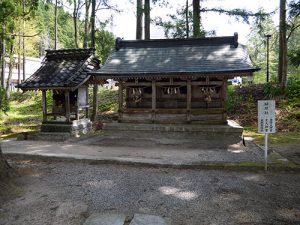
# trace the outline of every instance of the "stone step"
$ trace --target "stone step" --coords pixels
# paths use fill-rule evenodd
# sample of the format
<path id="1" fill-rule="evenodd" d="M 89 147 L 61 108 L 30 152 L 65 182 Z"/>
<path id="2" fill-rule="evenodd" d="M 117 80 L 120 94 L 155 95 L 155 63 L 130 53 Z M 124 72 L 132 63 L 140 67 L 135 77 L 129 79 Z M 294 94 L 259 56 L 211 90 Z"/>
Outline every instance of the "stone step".
<path id="1" fill-rule="evenodd" d="M 167 218 L 163 218 L 159 216 L 154 215 L 140 214 L 128 215 L 120 213 L 121 214 L 113 213 L 97 213 L 93 214 L 88 218 L 87 219 L 83 225 L 171 225 L 171 220 Z"/>

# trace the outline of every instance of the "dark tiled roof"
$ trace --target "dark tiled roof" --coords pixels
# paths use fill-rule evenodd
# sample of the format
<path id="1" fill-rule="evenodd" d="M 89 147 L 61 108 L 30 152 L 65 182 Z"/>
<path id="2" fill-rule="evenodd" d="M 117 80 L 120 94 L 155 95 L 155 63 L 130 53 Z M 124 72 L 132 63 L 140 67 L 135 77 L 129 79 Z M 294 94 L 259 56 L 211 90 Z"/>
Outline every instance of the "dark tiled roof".
<path id="1" fill-rule="evenodd" d="M 254 67 L 250 59 L 245 46 L 237 43 L 237 35 L 226 37 L 217 37 L 193 39 L 174 39 L 126 41 L 118 39 L 116 41 L 116 49 L 109 57 L 105 64 L 98 70 L 91 74 L 106 77 L 129 76 L 165 75 L 171 75 L 222 74 L 244 73 L 250 75 L 258 69 Z"/>
<path id="2" fill-rule="evenodd" d="M 64 88 L 71 89 L 75 89 L 89 79 L 90 75 L 87 73 L 100 68 L 99 67 L 100 61 L 94 57 L 94 49 L 61 49 L 59 50 L 46 50 L 46 56 L 42 66 L 31 76 L 18 86 L 23 90 L 30 89 L 60 89 Z"/>

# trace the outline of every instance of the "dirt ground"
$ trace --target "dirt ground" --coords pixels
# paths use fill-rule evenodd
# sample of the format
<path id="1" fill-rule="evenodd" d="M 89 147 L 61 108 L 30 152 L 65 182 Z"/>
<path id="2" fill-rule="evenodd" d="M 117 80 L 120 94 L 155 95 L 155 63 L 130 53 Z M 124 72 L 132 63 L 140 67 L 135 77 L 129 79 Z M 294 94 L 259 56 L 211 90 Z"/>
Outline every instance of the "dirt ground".
<path id="1" fill-rule="evenodd" d="M 300 224 L 300 174 L 292 173 L 261 174 L 257 173 L 211 170 L 159 169 L 112 165 L 97 165 L 75 162 L 57 162 L 25 161 L 15 160 L 10 162 L 18 169 L 21 176 L 15 180 L 18 186 L 17 197 L 6 199 L 0 199 L 0 225 L 19 225 L 23 224 L 38 225 L 69 225 L 77 225 L 82 224 L 87 216 L 95 212 L 108 212 L 143 213 L 172 218 L 174 225 L 224 224 L 228 225 L 233 224 L 271 224 Z"/>

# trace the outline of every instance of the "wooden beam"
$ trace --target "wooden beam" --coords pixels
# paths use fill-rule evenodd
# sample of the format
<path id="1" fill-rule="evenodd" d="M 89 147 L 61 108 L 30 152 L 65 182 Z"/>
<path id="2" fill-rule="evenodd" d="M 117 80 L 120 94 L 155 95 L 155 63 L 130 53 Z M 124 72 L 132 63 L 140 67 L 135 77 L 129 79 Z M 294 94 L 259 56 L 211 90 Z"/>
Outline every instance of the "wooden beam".
<path id="1" fill-rule="evenodd" d="M 156 103 L 156 82 L 154 79 L 152 82 L 152 119 L 153 123 L 155 119 Z"/>
<path id="2" fill-rule="evenodd" d="M 152 110 L 156 110 L 156 81 L 152 81 Z"/>
<path id="3" fill-rule="evenodd" d="M 65 107 L 66 113 L 65 111 L 66 121 L 69 122 L 70 122 L 70 93 L 69 91 L 65 91 Z"/>
<path id="4" fill-rule="evenodd" d="M 89 91 L 88 93 L 89 89 L 87 85 L 86 90 L 86 104 L 89 105 Z M 86 112 L 86 118 L 89 118 L 89 107 L 87 107 L 86 110 L 85 114 Z"/>
<path id="5" fill-rule="evenodd" d="M 222 107 L 224 108 L 223 119 L 225 123 L 227 120 L 227 112 L 226 108 L 227 96 L 227 81 L 228 80 L 224 79 L 222 88 L 221 95 Z"/>
<path id="6" fill-rule="evenodd" d="M 123 85 L 122 81 L 119 81 L 118 89 L 119 88 L 118 92 L 118 96 L 119 110 L 118 108 L 119 116 L 119 121 L 121 121 L 122 114 L 123 108 Z"/>
<path id="7" fill-rule="evenodd" d="M 187 110 L 187 120 L 189 123 L 190 119 L 191 103 L 192 97 L 191 82 L 191 80 L 187 80 L 187 106 L 186 104 Z"/>
<path id="8" fill-rule="evenodd" d="M 47 120 L 47 101 L 46 94 L 46 90 L 43 90 L 42 93 L 42 102 L 43 118 L 43 122 L 46 122 Z"/>

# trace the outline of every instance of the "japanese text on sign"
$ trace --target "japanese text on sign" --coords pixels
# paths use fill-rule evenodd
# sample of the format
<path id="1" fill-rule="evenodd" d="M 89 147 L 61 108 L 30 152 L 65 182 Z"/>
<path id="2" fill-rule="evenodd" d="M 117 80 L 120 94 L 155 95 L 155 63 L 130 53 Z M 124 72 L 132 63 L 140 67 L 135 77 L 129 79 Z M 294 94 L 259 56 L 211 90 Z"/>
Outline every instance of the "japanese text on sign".
<path id="1" fill-rule="evenodd" d="M 258 101 L 258 132 L 261 133 L 274 133 L 276 132 L 275 127 L 275 101 L 273 100 L 267 100 L 265 101 Z"/>

